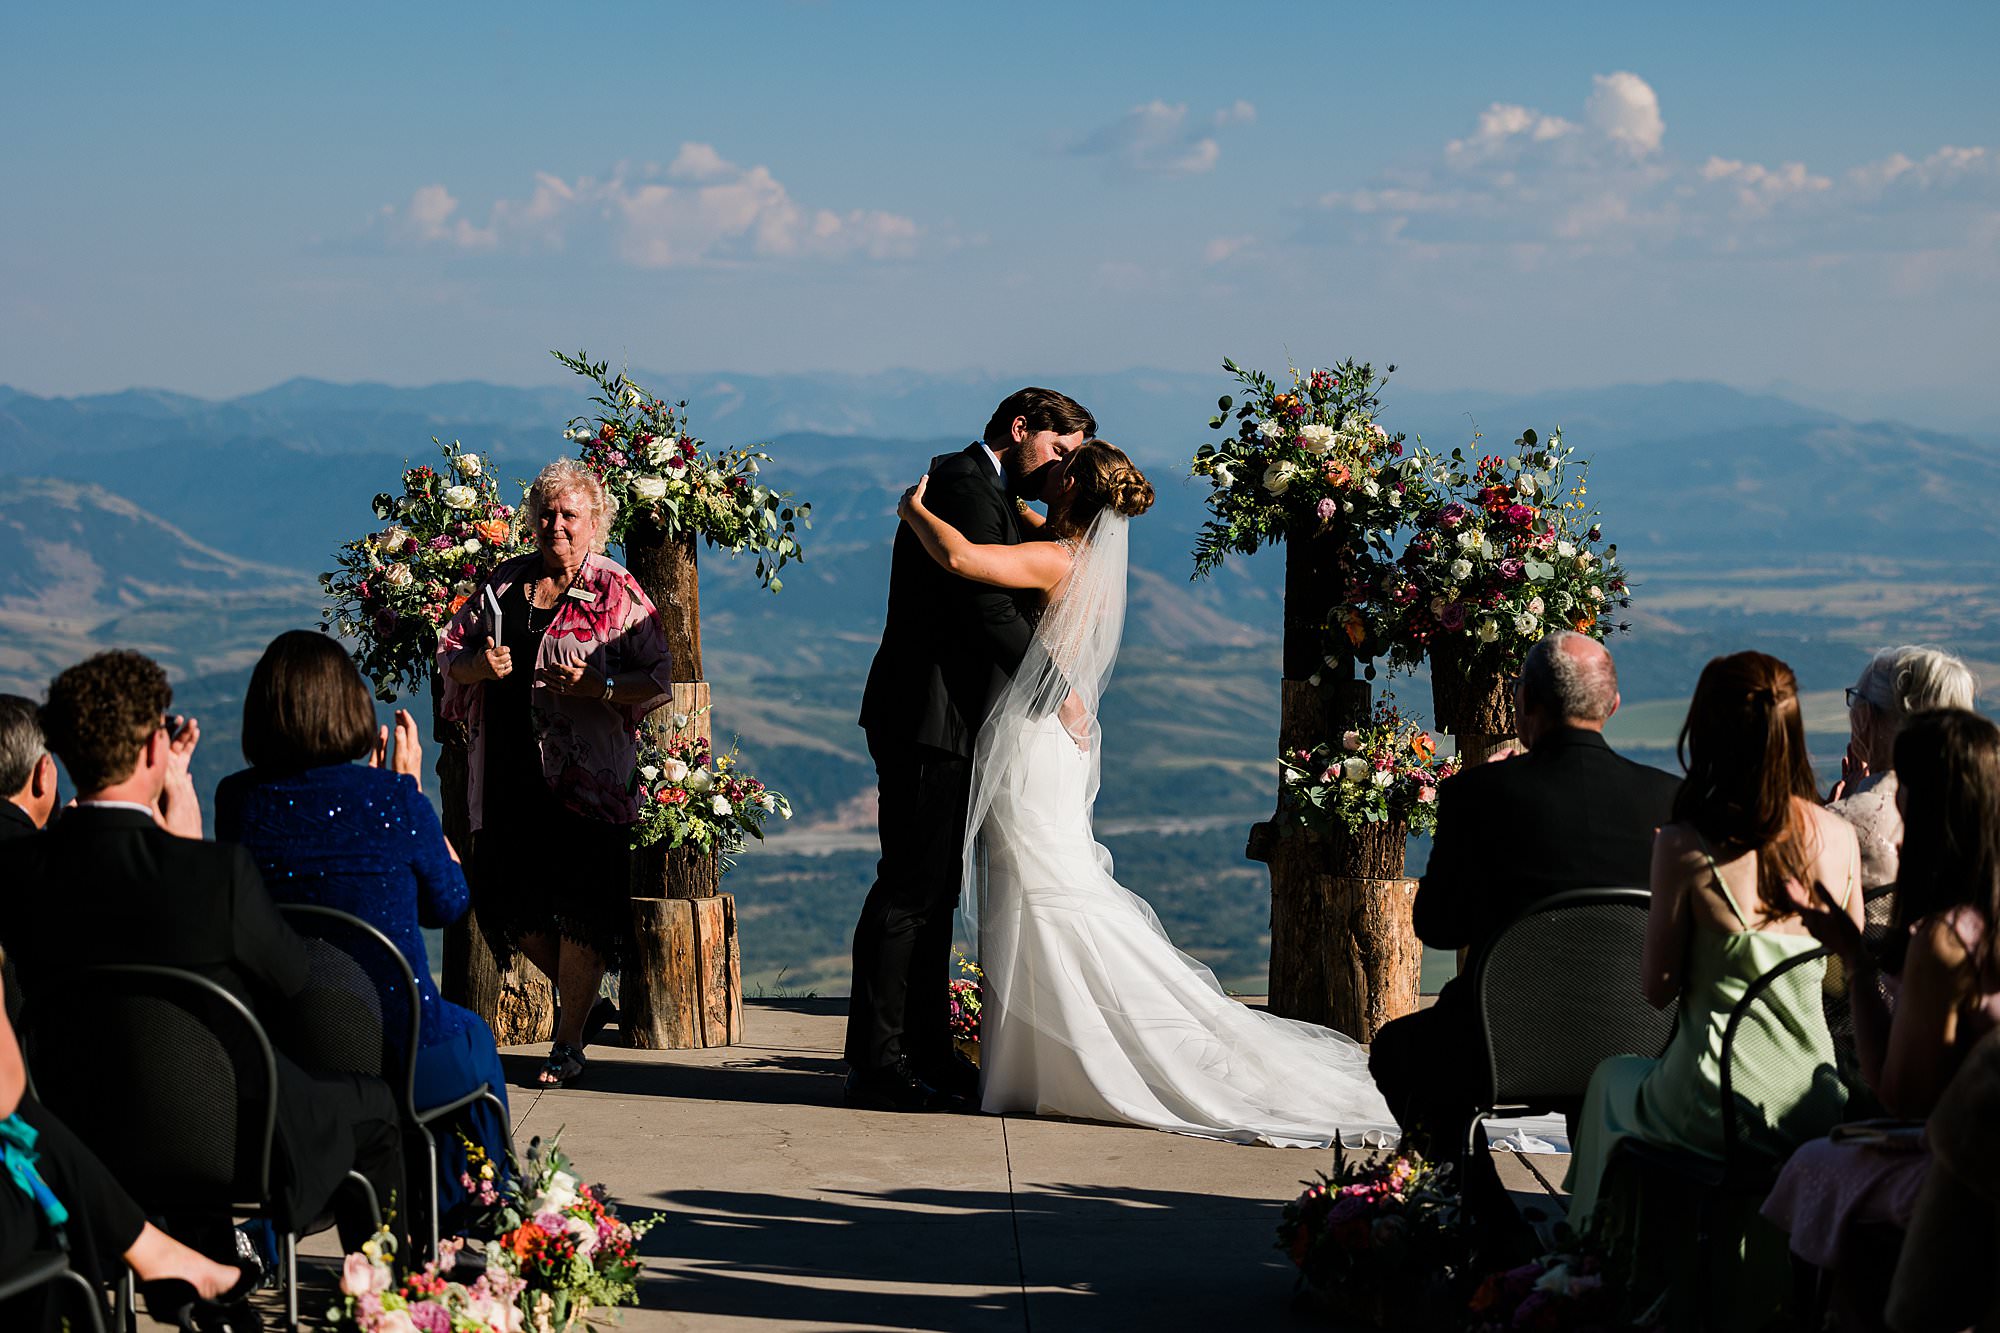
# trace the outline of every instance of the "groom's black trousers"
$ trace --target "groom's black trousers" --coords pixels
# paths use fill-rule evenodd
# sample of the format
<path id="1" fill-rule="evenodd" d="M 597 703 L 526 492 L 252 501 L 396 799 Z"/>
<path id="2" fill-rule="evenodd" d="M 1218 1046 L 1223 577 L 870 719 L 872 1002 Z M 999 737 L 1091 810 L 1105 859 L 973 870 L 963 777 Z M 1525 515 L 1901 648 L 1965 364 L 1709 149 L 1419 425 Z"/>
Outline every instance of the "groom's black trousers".
<path id="1" fill-rule="evenodd" d="M 876 877 L 854 933 L 852 992 L 845 1058 L 852 1068 L 873 1072 L 906 1055 L 919 1068 L 945 1059 L 952 1051 L 948 1023 L 948 989 L 954 910 L 960 893 L 963 844 L 971 777 L 970 758 L 869 732 L 868 746 L 878 772 L 880 858 Z"/>

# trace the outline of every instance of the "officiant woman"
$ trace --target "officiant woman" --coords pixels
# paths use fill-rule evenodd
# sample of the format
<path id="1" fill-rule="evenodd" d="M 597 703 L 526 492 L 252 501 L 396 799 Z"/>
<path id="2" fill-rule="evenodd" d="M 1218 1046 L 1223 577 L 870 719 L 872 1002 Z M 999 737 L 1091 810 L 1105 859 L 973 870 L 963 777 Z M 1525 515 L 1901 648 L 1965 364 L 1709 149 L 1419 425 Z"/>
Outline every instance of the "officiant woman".
<path id="1" fill-rule="evenodd" d="M 499 565 L 441 633 L 439 659 L 446 717 L 468 726 L 474 905 L 483 929 L 510 950 L 517 949 L 550 978 L 558 994 L 559 1022 L 540 1084 L 560 1087 L 583 1072 L 586 1028 L 606 971 L 618 967 L 630 939 L 630 825 L 637 819 L 633 780 L 640 722 L 671 698 L 671 665 L 654 606 L 627 569 L 604 554 L 618 504 L 595 475 L 570 459 L 544 467 L 528 492 L 522 514 L 537 550 Z"/>

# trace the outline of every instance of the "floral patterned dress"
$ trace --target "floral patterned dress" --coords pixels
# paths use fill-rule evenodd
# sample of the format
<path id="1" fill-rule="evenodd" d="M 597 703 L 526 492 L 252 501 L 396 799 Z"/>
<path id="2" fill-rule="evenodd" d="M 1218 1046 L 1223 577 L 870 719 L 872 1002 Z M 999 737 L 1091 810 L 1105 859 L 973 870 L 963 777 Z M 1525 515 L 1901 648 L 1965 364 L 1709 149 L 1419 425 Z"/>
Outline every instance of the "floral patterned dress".
<path id="1" fill-rule="evenodd" d="M 463 655 L 482 651 L 494 638 L 484 590 L 468 600 L 440 637 L 439 669 L 445 680 L 443 715 L 468 726 L 470 817 L 477 836 L 473 860 L 474 905 L 484 924 L 511 945 L 525 935 L 552 932 L 595 949 L 615 968 L 629 939 L 630 874 L 627 827 L 638 817 L 632 788 L 640 722 L 671 697 L 672 668 L 654 605 L 625 568 L 604 555 L 588 555 L 567 592 L 550 611 L 530 611 L 526 588 L 542 567 L 539 553 L 499 565 L 487 582 L 502 606 L 499 640 L 512 649 L 516 667 L 507 679 L 467 685 L 450 680 L 449 665 Z M 579 663 L 621 680 L 649 679 L 658 691 L 643 703 L 629 704 L 555 693 L 535 680 L 535 670 L 553 663 Z"/>

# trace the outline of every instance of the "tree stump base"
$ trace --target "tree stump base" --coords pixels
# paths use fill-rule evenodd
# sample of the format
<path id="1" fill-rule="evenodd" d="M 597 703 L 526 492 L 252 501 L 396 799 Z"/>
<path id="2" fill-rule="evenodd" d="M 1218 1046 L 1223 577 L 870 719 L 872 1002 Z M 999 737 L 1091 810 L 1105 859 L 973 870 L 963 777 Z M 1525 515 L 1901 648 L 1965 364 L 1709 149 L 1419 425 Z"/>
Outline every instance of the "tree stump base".
<path id="1" fill-rule="evenodd" d="M 1273 930 L 1269 1007 L 1274 1014 L 1333 1028 L 1366 1043 L 1382 1026 L 1417 1009 L 1423 952 L 1414 932 L 1412 910 L 1417 882 L 1402 875 L 1407 829 L 1398 823 L 1327 835 L 1288 834 L 1272 846 Z"/>
<path id="2" fill-rule="evenodd" d="M 734 1044 L 742 1039 L 742 990 L 736 910 L 733 895 L 723 894 L 700 898 L 637 897 L 632 900 L 633 940 L 621 987 L 623 1026 L 628 1045 L 643 1049 L 698 1049 Z"/>

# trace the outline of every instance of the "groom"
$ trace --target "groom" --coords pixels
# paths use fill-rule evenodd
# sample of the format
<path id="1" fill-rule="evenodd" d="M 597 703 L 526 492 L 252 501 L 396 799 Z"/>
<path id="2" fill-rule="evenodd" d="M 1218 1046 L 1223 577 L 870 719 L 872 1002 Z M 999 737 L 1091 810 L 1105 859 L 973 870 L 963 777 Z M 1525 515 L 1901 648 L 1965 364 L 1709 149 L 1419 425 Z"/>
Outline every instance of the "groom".
<path id="1" fill-rule="evenodd" d="M 1033 633 L 1012 593 L 949 575 L 929 557 L 905 525 L 895 534 L 885 630 L 865 688 L 860 720 L 878 774 L 880 858 L 877 875 L 855 930 L 852 993 L 846 1047 L 848 1104 L 876 1109 L 925 1110 L 977 1096 L 977 1071 L 953 1052 L 947 1023 L 950 952 L 975 741 L 992 700 L 1025 655 Z M 1010 395 L 994 410 L 981 442 L 931 460 L 926 505 L 975 544 L 1014 544 L 1023 539 L 1016 498 L 1038 494 L 1045 470 L 1096 432 L 1094 417 L 1063 393 L 1030 386 Z"/>

